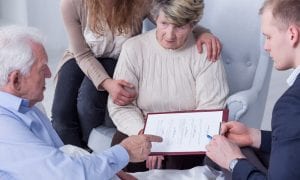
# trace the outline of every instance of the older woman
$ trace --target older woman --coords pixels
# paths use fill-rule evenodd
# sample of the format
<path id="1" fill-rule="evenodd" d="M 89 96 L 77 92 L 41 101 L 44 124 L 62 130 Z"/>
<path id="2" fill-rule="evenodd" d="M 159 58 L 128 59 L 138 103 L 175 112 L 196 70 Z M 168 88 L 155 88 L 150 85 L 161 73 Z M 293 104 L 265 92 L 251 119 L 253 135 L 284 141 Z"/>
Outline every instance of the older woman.
<path id="1" fill-rule="evenodd" d="M 120 79 L 116 80 L 111 79 L 116 64 L 123 44 L 128 38 L 140 33 L 143 19 L 149 17 L 152 0 L 61 0 L 61 11 L 65 27 L 69 41 L 69 46 L 59 64 L 57 80 L 52 109 L 52 119 L 53 126 L 65 144 L 72 144 L 77 146 L 86 147 L 90 131 L 94 128 L 105 123 L 107 99 L 108 94 L 114 98 L 117 105 L 125 105 L 133 100 L 136 96 L 136 92 L 126 90 L 134 86 Z M 208 53 L 211 58 L 217 57 L 220 50 L 220 46 L 218 40 L 208 33 L 200 33 L 206 30 L 200 26 L 194 35 L 199 35 L 198 41 L 198 45 L 204 42 L 208 45 Z"/>
<path id="2" fill-rule="evenodd" d="M 114 79 L 123 79 L 133 84 L 137 88 L 138 96 L 136 100 L 125 106 L 119 106 L 112 102 L 112 98 L 109 96 L 108 105 L 109 113 L 118 130 L 114 136 L 112 144 L 116 144 L 129 135 L 139 134 L 142 130 L 144 126 L 144 118 L 147 113 L 167 111 L 177 111 L 203 109 L 210 109 L 223 108 L 225 105 L 225 100 L 228 94 L 228 88 L 225 73 L 221 61 L 212 62 L 207 60 L 207 52 L 205 46 L 203 54 L 199 54 L 195 45 L 196 41 L 192 33 L 193 28 L 202 16 L 204 5 L 202 0 L 156 0 L 154 9 L 152 13 L 156 20 L 157 28 L 144 34 L 135 37 L 128 40 L 123 46 L 114 74 Z M 148 157 L 147 166 L 149 169 L 156 167 L 156 163 L 160 166 L 163 159 L 162 168 L 183 169 L 190 168 L 202 164 L 203 156 L 182 156 L 158 157 Z M 133 171 L 145 170 L 129 165 L 127 171 Z"/>

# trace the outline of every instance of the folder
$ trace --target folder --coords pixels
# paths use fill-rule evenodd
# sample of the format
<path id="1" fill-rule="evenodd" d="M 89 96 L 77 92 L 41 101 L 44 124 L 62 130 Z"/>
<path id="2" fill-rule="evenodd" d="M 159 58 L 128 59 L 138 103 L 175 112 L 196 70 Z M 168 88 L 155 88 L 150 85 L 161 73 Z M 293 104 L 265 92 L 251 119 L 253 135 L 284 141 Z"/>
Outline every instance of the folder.
<path id="1" fill-rule="evenodd" d="M 163 137 L 163 142 L 158 143 L 154 142 L 152 144 L 151 155 L 186 155 L 205 154 L 206 150 L 205 146 L 210 142 L 212 137 L 220 133 L 221 123 L 228 121 L 228 109 L 219 109 L 215 110 L 203 110 L 185 111 L 167 112 L 151 113 L 147 114 L 144 130 L 144 134 L 151 134 Z"/>

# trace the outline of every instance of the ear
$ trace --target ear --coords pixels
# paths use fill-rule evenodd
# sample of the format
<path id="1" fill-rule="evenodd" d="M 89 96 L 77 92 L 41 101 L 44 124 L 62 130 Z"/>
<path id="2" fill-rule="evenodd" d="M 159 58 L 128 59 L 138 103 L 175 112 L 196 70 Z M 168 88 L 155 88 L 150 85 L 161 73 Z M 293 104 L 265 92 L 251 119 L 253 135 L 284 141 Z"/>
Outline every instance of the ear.
<path id="1" fill-rule="evenodd" d="M 300 31 L 300 28 L 298 26 L 294 25 L 290 25 L 288 29 L 288 34 L 290 42 L 292 46 L 292 47 L 296 47 L 299 43 L 300 39 L 299 35 Z"/>
<path id="2" fill-rule="evenodd" d="M 13 71 L 9 74 L 8 79 L 7 85 L 11 91 L 16 92 L 17 92 L 21 90 L 21 80 L 22 76 L 19 70 L 14 70 L 16 71 Z"/>

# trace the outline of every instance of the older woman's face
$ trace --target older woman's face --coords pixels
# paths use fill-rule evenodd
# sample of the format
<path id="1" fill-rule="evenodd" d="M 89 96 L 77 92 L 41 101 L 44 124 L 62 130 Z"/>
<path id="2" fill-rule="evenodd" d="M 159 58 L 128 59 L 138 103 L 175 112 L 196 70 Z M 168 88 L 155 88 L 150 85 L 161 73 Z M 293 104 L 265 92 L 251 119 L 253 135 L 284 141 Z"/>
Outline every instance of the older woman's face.
<path id="1" fill-rule="evenodd" d="M 157 27 L 156 37 L 160 45 L 167 49 L 175 49 L 179 48 L 183 46 L 188 36 L 191 32 L 192 30 L 192 26 L 190 23 L 182 26 L 177 26 L 173 24 L 168 22 L 168 20 L 165 16 L 165 13 L 162 11 L 160 11 L 159 15 L 156 21 Z"/>

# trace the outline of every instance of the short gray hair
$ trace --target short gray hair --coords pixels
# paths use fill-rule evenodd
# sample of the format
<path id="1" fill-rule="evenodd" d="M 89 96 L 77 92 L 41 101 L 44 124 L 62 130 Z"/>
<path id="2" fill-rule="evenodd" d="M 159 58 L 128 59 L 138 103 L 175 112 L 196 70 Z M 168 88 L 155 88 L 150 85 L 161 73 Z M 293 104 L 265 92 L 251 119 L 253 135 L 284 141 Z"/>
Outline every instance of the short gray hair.
<path id="1" fill-rule="evenodd" d="M 31 43 L 34 42 L 42 45 L 44 40 L 39 30 L 35 28 L 29 27 L 24 27 L 13 25 L 9 25 L 11 26 L 6 26 L 0 27 L 0 88 L 7 84 L 9 74 L 15 70 L 19 70 L 22 75 L 25 75 L 29 73 L 33 64 L 34 64 L 35 60 L 34 54 Z"/>
<path id="2" fill-rule="evenodd" d="M 154 19 L 157 19 L 158 15 L 161 10 L 165 13 L 166 17 L 169 21 L 169 22 L 174 24 L 178 26 L 181 26 L 185 25 L 189 23 L 196 24 L 201 18 L 203 14 L 204 7 L 204 3 L 203 0 L 154 0 L 152 5 L 152 9 L 151 14 Z"/>

